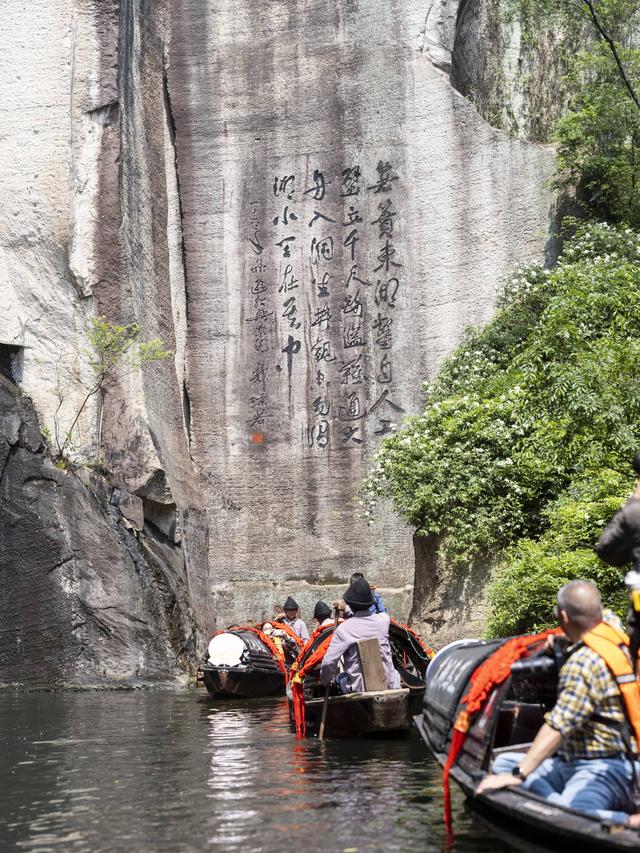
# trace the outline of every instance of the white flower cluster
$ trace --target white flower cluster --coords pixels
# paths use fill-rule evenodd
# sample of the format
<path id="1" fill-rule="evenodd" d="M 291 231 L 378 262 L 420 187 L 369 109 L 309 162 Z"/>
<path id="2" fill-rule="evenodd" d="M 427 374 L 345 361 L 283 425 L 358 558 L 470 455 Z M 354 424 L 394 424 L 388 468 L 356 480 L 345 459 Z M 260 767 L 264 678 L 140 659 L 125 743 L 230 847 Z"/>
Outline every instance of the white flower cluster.
<path id="1" fill-rule="evenodd" d="M 498 307 L 503 308 L 514 305 L 528 295 L 531 291 L 544 284 L 552 273 L 540 263 L 533 262 L 528 264 L 523 264 L 516 266 L 510 279 L 501 283 L 498 288 L 497 297 Z"/>
<path id="2" fill-rule="evenodd" d="M 640 263 L 640 235 L 630 228 L 622 229 L 613 227 L 605 222 L 591 224 L 584 231 L 580 231 L 569 247 L 564 252 L 559 262 L 560 266 L 586 260 L 598 264 L 606 263 L 624 257 L 635 263 Z"/>

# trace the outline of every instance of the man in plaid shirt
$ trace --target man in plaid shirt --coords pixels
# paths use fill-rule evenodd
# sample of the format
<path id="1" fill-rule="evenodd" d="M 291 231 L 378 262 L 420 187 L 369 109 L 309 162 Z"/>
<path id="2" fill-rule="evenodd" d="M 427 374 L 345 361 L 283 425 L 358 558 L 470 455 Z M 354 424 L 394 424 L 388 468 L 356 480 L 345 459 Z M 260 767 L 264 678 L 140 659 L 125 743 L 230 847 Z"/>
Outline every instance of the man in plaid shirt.
<path id="1" fill-rule="evenodd" d="M 627 728 L 621 697 L 613 675 L 600 655 L 580 642 L 582 636 L 599 624 L 603 618 L 600 596 L 596 586 L 586 581 L 573 581 L 560 589 L 554 614 L 572 645 L 569 657 L 560 670 L 557 701 L 526 754 L 506 753 L 497 758 L 493 766 L 493 774 L 485 777 L 478 788 L 478 793 L 518 784 L 552 802 L 619 824 L 640 827 L 640 816 L 630 817 L 626 810 L 633 792 L 634 767 L 628 753 L 638 751 L 635 742 L 625 735 Z"/>

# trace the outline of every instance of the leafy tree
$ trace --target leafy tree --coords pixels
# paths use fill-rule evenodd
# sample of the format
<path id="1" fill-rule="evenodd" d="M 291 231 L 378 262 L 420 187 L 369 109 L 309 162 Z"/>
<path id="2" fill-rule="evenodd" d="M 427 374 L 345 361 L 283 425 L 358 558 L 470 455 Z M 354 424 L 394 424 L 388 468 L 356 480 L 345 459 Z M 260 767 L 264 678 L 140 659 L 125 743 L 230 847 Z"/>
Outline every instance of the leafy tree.
<path id="1" fill-rule="evenodd" d="M 603 467 L 582 480 L 572 483 L 544 512 L 550 526 L 538 540 L 522 539 L 507 552 L 505 563 L 496 571 L 489 589 L 489 600 L 493 607 L 486 632 L 491 636 L 505 636 L 555 626 L 551 611 L 559 588 L 572 579 L 581 578 L 591 580 L 598 585 L 604 601 L 624 619 L 629 608 L 624 582 L 625 570 L 607 566 L 598 559 L 593 548 L 605 524 L 620 506 L 629 491 L 629 477 Z"/>
<path id="2" fill-rule="evenodd" d="M 93 374 L 93 381 L 75 414 L 70 426 L 64 433 L 64 440 L 60 441 L 60 428 L 57 415 L 54 419 L 57 456 L 61 461 L 68 450 L 74 431 L 83 412 L 91 399 L 99 394 L 97 447 L 99 457 L 101 453 L 104 400 L 108 381 L 114 374 L 117 369 L 123 367 L 127 370 L 139 369 L 146 364 L 169 357 L 172 352 L 165 350 L 161 339 L 154 339 L 146 342 L 140 341 L 140 326 L 136 323 L 121 325 L 113 324 L 103 317 L 93 317 L 87 335 L 90 348 L 85 351 Z M 58 413 L 64 399 L 62 395 Z"/>
<path id="3" fill-rule="evenodd" d="M 505 287 L 495 319 L 482 330 L 472 329 L 444 365 L 435 383 L 425 385 L 424 413 L 406 420 L 401 429 L 382 443 L 363 491 L 366 514 L 371 515 L 380 496 L 390 497 L 401 515 L 423 535 L 437 534 L 449 563 L 462 569 L 478 558 L 507 561 L 492 593 L 496 611 L 493 630 L 510 631 L 540 624 L 550 613 L 558 583 L 547 583 L 544 569 L 539 576 L 544 596 L 534 583 L 519 585 L 523 573 L 534 579 L 534 552 L 545 566 L 559 559 L 566 577 L 573 572 L 610 572 L 591 554 L 599 524 L 576 533 L 580 506 L 595 501 L 599 522 L 619 506 L 631 485 L 629 461 L 640 439 L 640 389 L 636 379 L 640 365 L 640 237 L 630 229 L 582 223 L 552 272 L 535 266 L 520 268 Z M 571 556 L 578 545 L 586 560 Z M 510 624 L 506 617 L 510 609 L 515 613 Z"/>
<path id="4" fill-rule="evenodd" d="M 556 127 L 555 138 L 558 143 L 558 171 L 555 185 L 564 189 L 577 186 L 589 209 L 610 220 L 625 222 L 636 228 L 640 227 L 640 107 L 630 95 L 606 44 L 600 42 L 589 51 L 585 51 L 576 58 L 570 74 L 574 93 L 569 111 L 559 121 Z M 640 51 L 628 49 L 622 51 L 630 78 L 640 80 Z"/>
<path id="5" fill-rule="evenodd" d="M 567 73 L 564 81 L 569 94 L 568 109 L 555 126 L 554 140 L 558 145 L 558 167 L 555 184 L 560 189 L 577 189 L 589 214 L 616 222 L 623 222 L 636 228 L 640 227 L 640 47 L 640 7 L 635 0 L 539 0 L 536 7 L 552 26 L 586 34 L 586 45 L 581 51 L 564 57 Z M 520 0 L 524 13 L 531 0 Z"/>

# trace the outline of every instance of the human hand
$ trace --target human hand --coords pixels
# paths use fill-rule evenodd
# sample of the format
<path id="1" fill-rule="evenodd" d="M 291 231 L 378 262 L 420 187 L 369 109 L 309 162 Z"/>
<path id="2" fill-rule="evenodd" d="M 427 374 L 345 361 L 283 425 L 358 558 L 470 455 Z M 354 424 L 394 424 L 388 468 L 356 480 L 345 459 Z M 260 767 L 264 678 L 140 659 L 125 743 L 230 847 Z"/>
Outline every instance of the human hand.
<path id="1" fill-rule="evenodd" d="M 570 642 L 567 636 L 563 634 L 550 634 L 546 639 L 544 645 L 545 653 L 555 656 L 556 654 L 560 655 L 565 652 Z"/>
<path id="2" fill-rule="evenodd" d="M 481 794 L 493 790 L 498 790 L 505 787 L 521 785 L 522 780 L 510 773 L 501 773 L 499 774 L 490 774 L 484 777 L 476 789 L 476 794 Z"/>
<path id="3" fill-rule="evenodd" d="M 339 600 L 333 602 L 333 609 L 336 610 L 340 611 L 344 611 L 346 607 L 346 604 L 343 599 L 339 599 Z"/>
<path id="4" fill-rule="evenodd" d="M 629 816 L 628 821 L 628 826 L 633 829 L 640 830 L 640 814 L 634 814 Z"/>

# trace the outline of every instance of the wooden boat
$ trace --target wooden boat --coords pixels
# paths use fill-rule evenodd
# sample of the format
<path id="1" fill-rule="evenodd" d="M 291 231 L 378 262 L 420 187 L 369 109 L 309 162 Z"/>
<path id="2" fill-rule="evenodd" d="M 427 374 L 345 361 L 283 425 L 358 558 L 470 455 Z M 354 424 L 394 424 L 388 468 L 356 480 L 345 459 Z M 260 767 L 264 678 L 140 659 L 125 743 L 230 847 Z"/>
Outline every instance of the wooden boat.
<path id="1" fill-rule="evenodd" d="M 359 647 L 367 691 L 342 695 L 332 686 L 328 700 L 325 730 L 327 736 L 339 738 L 406 733 L 410 730 L 413 718 L 420 709 L 425 687 L 424 674 L 432 653 L 415 633 L 405 626 L 392 620 L 389 637 L 394 664 L 401 675 L 401 688 L 396 690 L 384 689 L 385 683 L 377 640 L 360 641 Z M 287 690 L 291 718 L 299 735 L 314 735 L 319 730 L 326 689 L 319 683 L 319 667 L 334 630 L 332 625 L 314 633 L 291 669 L 292 680 Z M 365 651 L 368 643 L 375 643 L 375 648 L 371 656 Z"/>
<path id="2" fill-rule="evenodd" d="M 427 670 L 423 712 L 415 720 L 419 733 L 442 767 L 449 764 L 451 776 L 467 795 L 470 808 L 512 845 L 516 838 L 529 849 L 556 850 L 580 849 L 581 853 L 595 851 L 639 849 L 640 837 L 637 832 L 604 823 L 597 819 L 547 801 L 517 786 L 476 795 L 475 790 L 479 782 L 488 771 L 495 756 L 504 751 L 526 751 L 543 722 L 544 713 L 553 706 L 556 697 L 557 671 L 521 678 L 510 675 L 510 659 L 539 657 L 546 634 L 531 637 L 485 642 L 471 640 L 451 644 L 438 652 Z M 457 720 L 459 730 L 469 723 L 467 734 L 453 728 Z M 447 783 L 445 778 L 445 802 L 447 797 Z"/>
<path id="3" fill-rule="evenodd" d="M 219 699 L 264 697 L 284 694 L 289 669 L 303 643 L 287 625 L 272 623 L 262 623 L 257 626 L 250 625 L 236 626 L 216 633 L 212 638 L 198 672 L 198 678 L 213 697 Z M 276 633 L 271 629 L 276 628 Z"/>
<path id="4" fill-rule="evenodd" d="M 368 691 L 343 695 L 330 695 L 328 702 L 327 717 L 325 726 L 327 734 L 335 738 L 348 738 L 369 735 L 402 733 L 410 730 L 412 715 L 410 708 L 411 700 L 409 687 L 395 690 Z M 319 728 L 324 700 L 323 696 L 305 699 L 306 727 L 309 733 L 317 732 Z"/>

